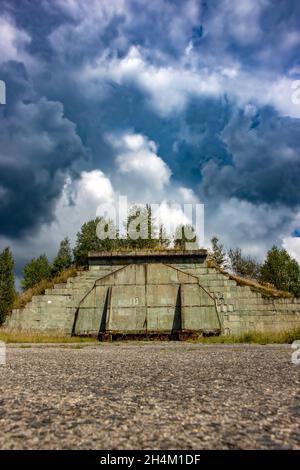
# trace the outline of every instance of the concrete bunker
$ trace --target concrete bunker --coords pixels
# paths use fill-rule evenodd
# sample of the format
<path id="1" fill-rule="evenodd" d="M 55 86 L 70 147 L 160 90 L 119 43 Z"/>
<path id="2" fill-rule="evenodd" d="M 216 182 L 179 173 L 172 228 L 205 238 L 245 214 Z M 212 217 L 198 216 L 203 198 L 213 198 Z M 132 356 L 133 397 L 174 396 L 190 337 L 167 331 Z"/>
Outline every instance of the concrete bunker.
<path id="1" fill-rule="evenodd" d="M 44 295 L 35 296 L 24 308 L 15 310 L 7 319 L 5 326 L 13 330 L 31 331 L 78 336 L 93 336 L 103 340 L 123 338 L 143 338 L 148 337 L 180 339 L 205 335 L 231 334 L 241 334 L 255 331 L 266 332 L 300 329 L 300 299 L 270 295 L 264 288 L 258 289 L 248 283 L 241 284 L 227 273 L 221 272 L 207 261 L 207 250 L 179 251 L 174 249 L 165 251 L 150 251 L 98 253 L 90 253 L 88 270 L 78 272 L 76 277 L 69 278 L 66 284 L 58 284 L 46 290 Z"/>

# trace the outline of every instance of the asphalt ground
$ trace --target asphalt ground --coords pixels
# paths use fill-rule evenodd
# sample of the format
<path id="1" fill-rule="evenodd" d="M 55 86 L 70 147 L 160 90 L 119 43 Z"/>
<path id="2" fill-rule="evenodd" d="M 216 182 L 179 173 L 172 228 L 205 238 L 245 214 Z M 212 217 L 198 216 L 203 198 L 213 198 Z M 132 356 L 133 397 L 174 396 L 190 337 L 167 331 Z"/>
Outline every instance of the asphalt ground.
<path id="1" fill-rule="evenodd" d="M 300 449 L 300 366 L 291 363 L 292 348 L 287 345 L 206 345 L 184 342 L 118 342 L 69 345 L 12 345 L 7 347 L 7 364 L 0 366 L 0 449 L 212 449 Z"/>

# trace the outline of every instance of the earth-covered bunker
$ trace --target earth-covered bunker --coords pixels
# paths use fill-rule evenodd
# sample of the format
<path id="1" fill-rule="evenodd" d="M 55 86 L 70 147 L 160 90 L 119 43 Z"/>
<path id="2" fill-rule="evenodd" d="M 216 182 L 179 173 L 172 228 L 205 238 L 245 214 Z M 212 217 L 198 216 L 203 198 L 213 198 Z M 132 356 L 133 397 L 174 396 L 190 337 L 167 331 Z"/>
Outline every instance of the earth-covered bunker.
<path id="1" fill-rule="evenodd" d="M 180 339 L 215 334 L 238 334 L 251 331 L 276 331 L 292 329 L 300 327 L 300 299 L 274 297 L 249 285 L 241 285 L 228 275 L 211 266 L 207 261 L 207 250 L 180 251 L 174 250 L 160 251 L 96 253 L 89 253 L 89 270 L 78 272 L 76 277 L 68 279 L 67 283 L 55 285 L 53 289 L 47 289 L 44 295 L 34 296 L 24 309 L 14 310 L 6 323 L 7 328 L 22 330 L 34 330 L 78 336 L 85 335 L 98 337 L 103 340 L 122 338 L 138 338 L 151 337 Z"/>

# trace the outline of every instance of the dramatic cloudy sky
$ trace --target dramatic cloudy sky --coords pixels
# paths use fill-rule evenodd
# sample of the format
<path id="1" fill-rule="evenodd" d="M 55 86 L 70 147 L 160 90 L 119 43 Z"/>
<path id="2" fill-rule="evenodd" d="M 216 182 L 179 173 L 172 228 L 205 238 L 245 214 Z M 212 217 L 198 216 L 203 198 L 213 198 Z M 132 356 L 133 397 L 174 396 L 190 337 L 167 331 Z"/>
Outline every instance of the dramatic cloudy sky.
<path id="1" fill-rule="evenodd" d="M 60 240 L 67 235 L 73 239 L 82 222 L 95 216 L 100 203 L 114 202 L 119 194 L 126 195 L 133 201 L 163 203 L 167 219 L 169 202 L 201 202 L 205 204 L 205 239 L 216 233 L 227 246 L 241 246 L 247 253 L 262 257 L 271 244 L 283 245 L 300 261 L 300 106 L 297 93 L 300 76 L 300 1 L 293 0 L 0 0 L 0 77 L 7 85 L 7 104 L 0 108 L 0 249 L 9 244 L 13 249 L 20 269 L 28 259 L 43 252 L 52 257 Z"/>

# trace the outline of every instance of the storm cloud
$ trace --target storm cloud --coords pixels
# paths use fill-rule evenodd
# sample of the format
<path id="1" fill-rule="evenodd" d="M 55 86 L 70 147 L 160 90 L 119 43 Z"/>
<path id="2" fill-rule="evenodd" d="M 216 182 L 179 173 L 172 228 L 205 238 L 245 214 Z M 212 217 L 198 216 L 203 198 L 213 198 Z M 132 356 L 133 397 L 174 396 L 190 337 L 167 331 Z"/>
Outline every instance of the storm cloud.
<path id="1" fill-rule="evenodd" d="M 258 204 L 283 205 L 296 208 L 300 206 L 299 178 L 300 172 L 300 120 L 286 117 L 281 117 L 270 108 L 264 108 L 259 110 L 251 109 L 246 111 L 237 111 L 222 131 L 221 138 L 230 157 L 230 161 L 226 163 L 213 158 L 202 167 L 202 183 L 203 193 L 208 196 L 220 198 L 233 197 Z"/>
<path id="2" fill-rule="evenodd" d="M 6 82 L 8 103 L 0 109 L 0 247 L 10 244 L 15 250 L 19 266 L 42 248 L 51 258 L 61 237 L 68 235 L 73 238 L 84 218 L 95 215 L 99 201 L 112 200 L 121 192 L 136 201 L 177 200 L 184 203 L 184 194 L 206 205 L 206 238 L 217 232 L 228 246 L 240 245 L 247 251 L 261 257 L 272 243 L 285 244 L 298 256 L 299 244 L 295 235 L 299 229 L 300 195 L 299 191 L 300 163 L 299 133 L 300 106 L 292 101 L 293 84 L 300 76 L 299 47 L 299 2 L 292 0 L 220 0 L 216 1 L 122 0 L 46 0 L 35 2 L 1 1 L 0 20 L 0 79 Z"/>
<path id="3" fill-rule="evenodd" d="M 26 78 L 25 68 L 16 64 L 9 64 L 4 75 L 8 86 L 8 104 L 2 111 L 0 133 L 0 183 L 1 193 L 0 208 L 1 234 L 6 236 L 17 237 L 28 230 L 36 229 L 41 223 L 49 222 L 53 217 L 53 205 L 61 193 L 67 174 L 75 177 L 78 172 L 78 168 L 88 157 L 88 153 L 76 132 L 76 125 L 64 117 L 63 106 L 60 102 L 49 101 L 46 97 L 38 97 L 31 88 Z"/>

